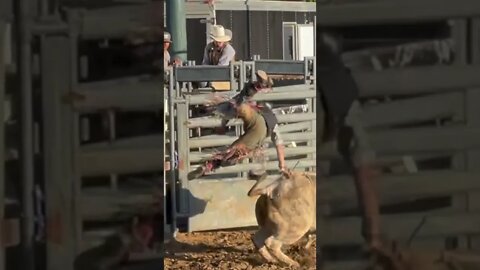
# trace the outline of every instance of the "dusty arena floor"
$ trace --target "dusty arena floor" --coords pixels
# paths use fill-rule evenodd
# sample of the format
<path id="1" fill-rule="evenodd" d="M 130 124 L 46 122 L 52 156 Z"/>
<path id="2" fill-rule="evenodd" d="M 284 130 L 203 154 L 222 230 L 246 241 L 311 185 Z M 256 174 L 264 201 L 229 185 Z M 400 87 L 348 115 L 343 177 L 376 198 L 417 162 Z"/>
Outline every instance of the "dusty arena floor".
<path id="1" fill-rule="evenodd" d="M 293 269 L 289 267 L 264 263 L 261 257 L 255 250 L 251 238 L 254 231 L 223 231 L 209 232 L 187 233 L 179 233 L 175 241 L 168 243 L 165 247 L 166 251 L 164 263 L 166 269 L 178 270 L 176 269 L 209 270 L 219 269 L 232 270 L 249 269 L 262 270 Z M 285 253 L 293 259 L 299 262 L 304 270 L 316 269 L 315 265 L 316 255 L 316 244 L 315 242 L 309 250 L 305 250 L 299 246 L 305 244 L 306 240 L 302 239 L 295 245 L 284 248 Z"/>

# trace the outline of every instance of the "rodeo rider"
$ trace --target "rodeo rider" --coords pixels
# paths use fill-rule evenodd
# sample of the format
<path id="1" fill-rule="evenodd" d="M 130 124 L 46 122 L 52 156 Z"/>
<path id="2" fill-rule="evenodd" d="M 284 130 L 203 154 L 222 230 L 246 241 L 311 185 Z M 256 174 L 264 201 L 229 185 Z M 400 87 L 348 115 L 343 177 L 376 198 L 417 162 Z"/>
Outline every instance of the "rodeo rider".
<path id="1" fill-rule="evenodd" d="M 257 80 L 254 82 L 249 82 L 240 93 L 228 101 L 218 105 L 214 113 L 225 119 L 232 119 L 246 109 L 253 113 L 246 114 L 249 120 L 245 127 L 245 133 L 238 138 L 235 142 L 230 145 L 229 150 L 240 145 L 244 145 L 249 151 L 253 151 L 262 147 L 266 138 L 270 137 L 276 148 L 278 160 L 278 166 L 280 171 L 286 171 L 285 160 L 284 145 L 279 132 L 278 120 L 268 104 L 264 103 L 256 103 L 250 99 L 257 93 L 272 90 L 273 82 L 264 71 L 260 70 L 256 72 Z M 195 170 L 189 173 L 188 177 L 189 181 L 202 176 L 206 173 L 214 170 L 222 166 L 234 165 L 236 162 L 229 162 L 228 160 L 219 158 L 213 158 Z M 251 178 L 266 177 L 266 157 L 261 153 L 260 155 L 254 155 L 254 160 L 258 163 L 262 164 L 262 168 L 255 170 L 250 170 L 249 175 Z M 250 106 L 253 110 L 248 110 Z"/>

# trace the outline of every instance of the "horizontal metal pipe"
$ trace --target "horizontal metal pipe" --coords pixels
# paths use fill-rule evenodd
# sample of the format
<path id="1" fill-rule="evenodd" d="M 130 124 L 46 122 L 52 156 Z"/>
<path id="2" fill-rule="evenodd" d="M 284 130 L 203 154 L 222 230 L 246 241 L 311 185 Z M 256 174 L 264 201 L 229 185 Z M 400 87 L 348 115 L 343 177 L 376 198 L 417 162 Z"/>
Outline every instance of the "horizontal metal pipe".
<path id="1" fill-rule="evenodd" d="M 212 116 L 210 117 L 202 117 L 192 118 L 188 120 L 188 128 L 195 128 L 199 127 L 204 128 L 210 128 L 217 127 L 221 126 L 222 122 L 221 118 Z M 284 114 L 286 115 L 278 114 L 276 115 L 279 123 L 288 123 L 305 121 L 316 120 L 316 113 L 296 113 L 294 114 Z M 241 125 L 243 122 L 242 120 L 237 118 L 238 119 L 232 119 L 227 122 L 227 126 Z"/>
<path id="2" fill-rule="evenodd" d="M 423 223 L 422 229 L 416 237 L 444 237 L 450 235 L 457 235 L 478 234 L 480 231 L 479 222 L 480 224 L 480 216 L 478 212 L 460 213 L 431 214 L 425 213 L 382 215 L 382 228 L 385 228 L 384 233 L 389 235 L 389 237 L 403 241 L 407 240 L 418 225 Z M 319 236 L 322 240 L 322 244 L 329 245 L 342 245 L 361 244 L 365 241 L 361 234 L 361 227 L 362 222 L 360 217 L 341 217 L 343 218 L 328 219 L 322 222 L 322 230 Z"/>
<path id="3" fill-rule="evenodd" d="M 239 164 L 232 166 L 218 168 L 215 172 L 211 173 L 210 175 L 222 174 L 227 173 L 231 173 L 246 172 L 250 170 L 261 169 L 263 165 L 259 164 L 251 163 L 249 164 Z M 297 168 L 297 169 L 309 167 L 316 167 L 316 159 L 300 159 L 298 160 L 286 160 L 285 163 L 288 168 Z M 267 170 L 274 170 L 278 169 L 278 162 L 267 162 L 266 167 Z M 199 166 L 191 166 L 191 170 L 196 168 Z"/>
<path id="4" fill-rule="evenodd" d="M 38 35 L 53 34 L 64 33 L 68 33 L 69 29 L 68 25 L 64 23 L 60 22 L 55 22 L 57 23 L 37 23 L 31 26 L 32 35 L 33 34 Z"/>
<path id="5" fill-rule="evenodd" d="M 364 127 L 368 127 L 417 123 L 421 121 L 435 120 L 436 118 L 445 117 L 452 117 L 455 119 L 461 119 L 461 117 L 464 113 L 464 93 L 460 92 L 456 92 L 454 93 L 447 93 L 430 95 L 377 104 L 365 107 L 361 115 L 362 122 Z M 404 109 L 408 107 L 408 111 Z M 401 111 L 403 113 L 397 113 Z"/>
<path id="6" fill-rule="evenodd" d="M 297 122 L 299 123 L 286 124 L 280 125 L 279 128 L 279 132 L 282 133 L 297 132 L 305 130 L 311 130 L 312 128 L 312 123 L 310 122 Z"/>
<path id="7" fill-rule="evenodd" d="M 123 214 L 123 218 L 141 213 L 143 211 L 150 213 L 155 211 L 154 207 L 156 200 L 151 194 L 151 191 L 145 191 L 145 194 L 131 194 L 131 192 L 115 195 L 110 195 L 106 194 L 102 195 L 91 195 L 87 194 L 83 195 L 81 201 L 82 215 L 82 219 L 86 221 L 108 221 L 121 219 Z"/>
<path id="8" fill-rule="evenodd" d="M 132 80 L 120 80 L 115 82 L 103 83 L 95 83 L 81 84 L 80 87 L 75 90 L 75 96 L 70 97 L 70 101 L 74 104 L 75 108 L 80 111 L 91 111 L 108 108 L 128 109 L 137 108 L 155 108 L 162 109 L 164 104 L 161 91 L 157 88 L 161 81 L 153 80 L 144 81 Z"/>
<path id="9" fill-rule="evenodd" d="M 234 136 L 214 135 L 208 135 L 210 136 L 205 136 L 194 138 L 189 139 L 189 147 L 192 148 L 206 147 L 225 146 L 231 144 L 238 138 Z M 316 138 L 316 132 L 301 132 L 299 133 L 287 133 L 282 135 L 282 139 L 287 143 L 291 141 L 300 142 L 300 141 L 315 140 Z"/>
<path id="10" fill-rule="evenodd" d="M 163 155 L 163 148 L 146 148 L 142 149 L 119 149 L 111 151 L 95 151 L 81 152 L 77 160 L 81 175 L 85 177 L 88 176 L 96 176 L 107 175 L 112 173 L 119 174 L 135 173 L 149 171 L 162 171 L 164 164 L 160 157 Z"/>
<path id="11" fill-rule="evenodd" d="M 397 154 L 421 152 L 432 152 L 461 151 L 467 149 L 473 149 L 480 148 L 480 128 L 456 127 L 423 127 L 421 128 L 409 128 L 380 131 L 372 131 L 369 135 L 372 146 L 377 153 L 382 154 Z"/>
<path id="12" fill-rule="evenodd" d="M 299 100 L 316 97 L 316 91 L 312 89 L 307 90 L 302 90 L 294 92 L 281 91 L 279 92 L 262 93 L 256 94 L 252 100 L 259 101 L 269 101 L 292 100 Z M 188 101 L 190 105 L 198 105 L 205 104 L 208 99 L 213 96 L 210 94 L 202 94 L 198 95 L 194 95 L 188 96 Z"/>
<path id="13" fill-rule="evenodd" d="M 285 148 L 285 157 L 287 158 L 293 156 L 308 154 L 317 152 L 316 151 L 316 147 L 305 146 L 302 146 L 298 147 L 289 147 Z M 211 157 L 213 155 L 210 153 L 194 152 L 190 152 L 189 157 L 190 162 L 199 162 L 203 160 L 205 160 Z M 269 157 L 275 157 L 277 156 L 276 149 L 274 148 L 270 148 L 265 150 L 265 154 Z"/>
<path id="14" fill-rule="evenodd" d="M 430 93 L 436 93 L 452 91 L 456 91 L 460 89 L 477 88 L 480 86 L 480 65 L 466 65 L 464 66 L 438 66 L 410 67 L 402 69 L 392 69 L 381 71 L 357 71 L 352 73 L 359 88 L 360 96 L 366 97 L 373 96 L 404 95 L 418 95 Z"/>
<path id="15" fill-rule="evenodd" d="M 160 148 L 164 147 L 164 134 L 156 134 L 154 135 L 150 135 L 134 137 L 132 138 L 118 139 L 112 142 L 102 142 L 86 144 L 81 146 L 80 149 L 81 152 L 98 151 L 113 151 L 125 149 L 131 149 Z"/>

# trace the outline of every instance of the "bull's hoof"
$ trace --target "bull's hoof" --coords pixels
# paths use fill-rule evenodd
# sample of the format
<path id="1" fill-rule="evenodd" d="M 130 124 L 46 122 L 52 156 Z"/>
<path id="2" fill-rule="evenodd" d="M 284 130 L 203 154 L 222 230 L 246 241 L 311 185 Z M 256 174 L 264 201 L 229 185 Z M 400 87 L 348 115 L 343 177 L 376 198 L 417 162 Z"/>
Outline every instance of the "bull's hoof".
<path id="1" fill-rule="evenodd" d="M 288 266 L 296 268 L 300 268 L 301 267 L 299 263 L 295 261 L 292 261 L 292 262 L 288 264 Z"/>

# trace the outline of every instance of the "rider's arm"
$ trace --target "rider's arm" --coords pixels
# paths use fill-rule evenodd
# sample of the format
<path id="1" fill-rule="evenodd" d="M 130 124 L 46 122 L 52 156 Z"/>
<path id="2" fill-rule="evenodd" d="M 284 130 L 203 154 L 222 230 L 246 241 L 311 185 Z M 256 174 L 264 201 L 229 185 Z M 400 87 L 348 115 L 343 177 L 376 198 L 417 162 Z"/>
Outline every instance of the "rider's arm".
<path id="1" fill-rule="evenodd" d="M 271 139 L 272 141 L 275 145 L 278 159 L 278 165 L 280 170 L 282 171 L 286 169 L 285 158 L 284 148 L 284 144 L 279 131 L 279 127 L 277 124 L 272 131 Z"/>

